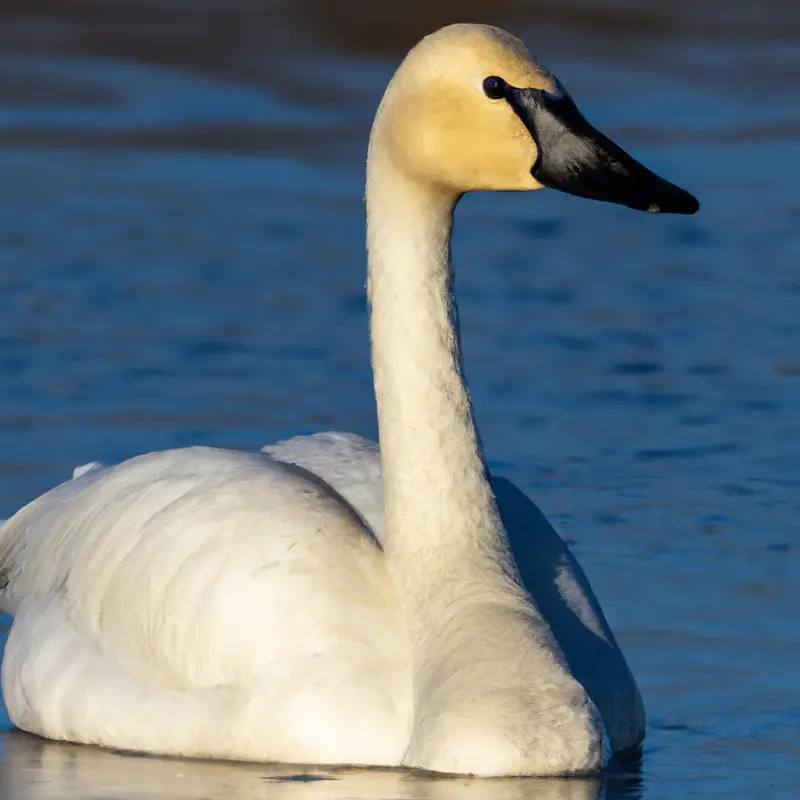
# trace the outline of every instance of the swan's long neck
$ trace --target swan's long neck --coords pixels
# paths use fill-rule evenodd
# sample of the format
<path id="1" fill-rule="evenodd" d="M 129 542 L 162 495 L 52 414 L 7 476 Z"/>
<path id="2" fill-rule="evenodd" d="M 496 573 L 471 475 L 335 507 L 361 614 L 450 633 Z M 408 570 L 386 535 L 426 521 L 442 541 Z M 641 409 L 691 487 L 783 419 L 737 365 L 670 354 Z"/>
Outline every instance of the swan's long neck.
<path id="1" fill-rule="evenodd" d="M 456 602 L 460 587 L 466 592 L 478 591 L 486 580 L 510 578 L 508 549 L 492 491 L 462 367 L 457 306 L 453 291 L 450 239 L 457 195 L 418 185 L 398 172 L 385 155 L 373 146 L 368 163 L 367 204 L 372 347 L 387 514 L 387 554 L 411 625 L 436 613 L 436 604 Z M 448 581 L 448 589 L 442 592 L 441 581 Z"/>
<path id="2" fill-rule="evenodd" d="M 449 772 L 475 772 L 479 774 L 523 774 L 540 769 L 570 771 L 566 764 L 595 764 L 602 755 L 601 725 L 581 686 L 571 677 L 551 630 L 521 585 L 494 498 L 462 368 L 457 307 L 449 247 L 457 195 L 413 181 L 394 166 L 382 142 L 380 122 L 376 121 L 368 157 L 367 202 L 372 354 L 379 423 L 387 523 L 384 551 L 409 633 L 413 658 L 414 722 L 404 764 Z"/>

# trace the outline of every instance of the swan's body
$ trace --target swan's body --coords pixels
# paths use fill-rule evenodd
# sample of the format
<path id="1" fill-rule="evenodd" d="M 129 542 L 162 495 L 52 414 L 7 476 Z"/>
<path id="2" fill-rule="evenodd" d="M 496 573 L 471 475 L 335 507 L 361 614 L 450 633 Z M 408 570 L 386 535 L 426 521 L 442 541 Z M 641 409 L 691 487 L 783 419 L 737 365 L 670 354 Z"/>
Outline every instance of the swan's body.
<path id="1" fill-rule="evenodd" d="M 411 723 L 411 675 L 407 635 L 382 552 L 350 508 L 327 487 L 299 470 L 255 454 L 199 448 L 144 455 L 115 467 L 93 470 L 51 491 L 22 510 L 4 529 L 4 544 L 18 538 L 10 557 L 16 565 L 5 604 L 15 616 L 3 667 L 5 699 L 16 725 L 45 736 L 176 755 L 324 763 L 400 763 Z M 297 515 L 309 523 L 298 530 Z"/>
<path id="2" fill-rule="evenodd" d="M 267 448 L 268 456 L 198 448 L 145 455 L 112 467 L 92 467 L 32 502 L 0 528 L 2 607 L 15 615 L 3 666 L 3 690 L 11 718 L 20 727 L 47 737 L 162 754 L 239 759 L 419 766 L 445 772 L 497 775 L 582 773 L 601 767 L 606 752 L 636 749 L 645 733 L 640 694 L 585 577 L 569 551 L 533 504 L 507 481 L 489 479 L 463 376 L 449 250 L 453 211 L 461 193 L 475 189 L 530 189 L 559 184 L 558 164 L 567 171 L 566 190 L 597 197 L 605 180 L 614 199 L 637 206 L 688 211 L 686 198 L 601 138 L 588 150 L 593 130 L 574 116 L 561 87 L 509 34 L 480 26 L 453 26 L 423 40 L 397 72 L 380 107 L 370 141 L 367 194 L 372 342 L 381 447 L 346 434 L 300 438 Z M 595 175 L 587 190 L 576 177 L 584 166 Z M 480 84 L 486 75 L 503 75 L 501 84 Z"/>

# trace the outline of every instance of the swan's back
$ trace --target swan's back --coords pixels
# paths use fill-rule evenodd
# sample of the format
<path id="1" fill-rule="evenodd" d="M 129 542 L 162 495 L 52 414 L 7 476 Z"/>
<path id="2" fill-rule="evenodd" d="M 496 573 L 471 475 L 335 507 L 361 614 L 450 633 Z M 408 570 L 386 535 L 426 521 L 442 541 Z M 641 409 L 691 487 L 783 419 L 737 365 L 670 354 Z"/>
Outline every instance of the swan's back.
<path id="1" fill-rule="evenodd" d="M 279 663 L 287 671 L 314 653 L 329 652 L 370 630 L 390 652 L 404 641 L 396 633 L 403 628 L 380 547 L 349 505 L 326 484 L 303 470 L 259 455 L 201 448 L 146 454 L 113 467 L 92 470 L 59 486 L 29 504 L 0 528 L 0 573 L 3 577 L 3 607 L 14 614 L 21 598 L 59 599 L 75 629 L 113 655 L 129 672 L 168 687 L 193 688 L 245 681 Z M 242 640 L 250 642 L 250 653 L 242 654 Z"/>

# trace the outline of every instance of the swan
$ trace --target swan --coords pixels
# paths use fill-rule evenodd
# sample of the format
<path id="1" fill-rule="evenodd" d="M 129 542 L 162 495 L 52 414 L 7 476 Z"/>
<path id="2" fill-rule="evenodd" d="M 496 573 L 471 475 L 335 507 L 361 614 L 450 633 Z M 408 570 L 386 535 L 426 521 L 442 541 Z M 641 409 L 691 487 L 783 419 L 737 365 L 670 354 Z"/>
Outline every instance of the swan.
<path id="1" fill-rule="evenodd" d="M 688 214 L 699 209 L 694 197 L 646 169 L 588 123 L 560 82 L 531 56 L 520 41 L 496 27 L 461 24 L 438 30 L 414 47 L 393 76 L 378 109 L 369 140 L 366 195 L 372 354 L 380 445 L 349 434 L 323 434 L 283 441 L 255 453 L 198 447 L 145 454 L 112 466 L 92 464 L 25 506 L 0 528 L 0 608 L 14 616 L 2 664 L 2 687 L 10 718 L 18 728 L 48 738 L 152 754 L 247 761 L 416 767 L 444 773 L 490 776 L 580 774 L 600 770 L 610 753 L 637 751 L 645 734 L 645 714 L 639 690 L 586 577 L 569 550 L 533 503 L 513 484 L 488 472 L 463 372 L 450 249 L 454 209 L 466 191 L 556 189 L 641 210 Z"/>

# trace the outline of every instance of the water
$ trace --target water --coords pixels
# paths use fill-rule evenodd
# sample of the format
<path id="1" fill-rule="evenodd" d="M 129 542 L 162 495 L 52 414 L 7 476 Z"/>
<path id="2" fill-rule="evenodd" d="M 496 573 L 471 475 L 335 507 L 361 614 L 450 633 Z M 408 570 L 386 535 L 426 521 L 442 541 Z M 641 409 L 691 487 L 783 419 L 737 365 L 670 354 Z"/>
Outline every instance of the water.
<path id="1" fill-rule="evenodd" d="M 799 12 L 793 3 L 713 3 L 572 3 L 494 3 L 491 19 L 517 30 L 573 92 L 588 117 L 653 167 L 699 195 L 704 207 L 696 218 L 658 218 L 553 194 L 470 197 L 460 209 L 455 247 L 467 366 L 491 465 L 533 495 L 579 556 L 634 669 L 649 711 L 649 727 L 642 765 L 618 765 L 601 781 L 443 781 L 397 772 L 344 773 L 136 758 L 38 740 L 12 730 L 2 735 L 2 797 L 465 798 L 574 798 L 795 797 L 800 780 L 799 598 L 800 570 L 800 200 Z M 363 296 L 363 161 L 370 118 L 393 66 L 418 35 L 452 19 L 487 19 L 483 3 L 411 2 L 391 18 L 363 1 L 333 16 L 325 3 L 83 3 L 76 9 L 43 0 L 4 4 L 0 20 L 0 514 L 7 515 L 90 459 L 114 460 L 146 450 L 197 443 L 250 448 L 302 430 L 341 429 L 376 435 Z"/>

